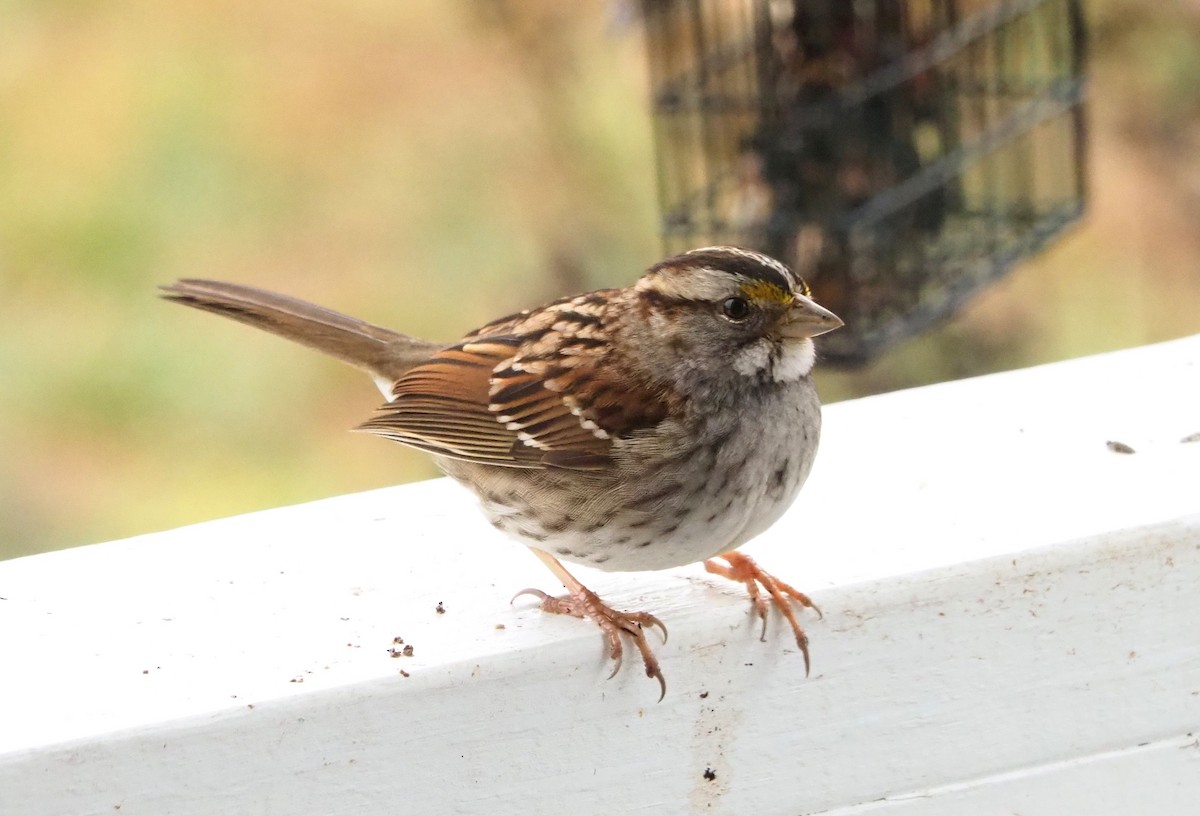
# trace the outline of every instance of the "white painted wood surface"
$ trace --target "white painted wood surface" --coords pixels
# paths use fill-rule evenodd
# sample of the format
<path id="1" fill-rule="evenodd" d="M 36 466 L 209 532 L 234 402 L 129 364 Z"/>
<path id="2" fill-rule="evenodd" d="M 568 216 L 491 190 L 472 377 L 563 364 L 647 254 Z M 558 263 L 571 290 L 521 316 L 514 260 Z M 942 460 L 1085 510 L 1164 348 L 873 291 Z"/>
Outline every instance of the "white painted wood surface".
<path id="1" fill-rule="evenodd" d="M 811 679 L 778 617 L 763 644 L 740 588 L 706 575 L 699 567 L 649 574 L 578 573 L 617 606 L 651 610 L 668 622 L 672 640 L 657 649 L 670 687 L 663 703 L 633 658 L 611 682 L 599 635 L 589 623 L 543 615 L 510 596 L 525 585 L 556 589 L 541 564 L 483 523 L 467 494 L 445 480 L 354 495 L 0 564 L 0 814 L 11 814 L 627 814 L 1042 814 L 1196 814 L 1200 791 L 1200 444 L 1180 441 L 1200 430 L 1200 336 L 1172 343 L 829 406 L 822 453 L 803 497 L 781 523 L 746 549 L 765 566 L 814 595 L 826 618 L 806 620 L 814 654 Z M 395 635 L 414 647 L 412 657 L 389 657 Z M 1133 455 L 1110 451 L 1109 440 L 1130 444 Z"/>

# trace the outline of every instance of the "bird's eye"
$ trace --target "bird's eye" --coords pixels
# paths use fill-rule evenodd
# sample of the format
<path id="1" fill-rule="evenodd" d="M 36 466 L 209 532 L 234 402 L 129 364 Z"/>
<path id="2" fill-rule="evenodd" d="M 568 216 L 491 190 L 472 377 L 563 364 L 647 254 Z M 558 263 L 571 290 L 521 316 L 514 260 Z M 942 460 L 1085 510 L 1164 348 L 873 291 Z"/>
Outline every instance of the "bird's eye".
<path id="1" fill-rule="evenodd" d="M 732 321 L 739 322 L 748 318 L 751 312 L 751 307 L 749 302 L 745 298 L 739 297 L 731 297 L 723 301 L 722 306 L 722 312 L 725 317 Z"/>

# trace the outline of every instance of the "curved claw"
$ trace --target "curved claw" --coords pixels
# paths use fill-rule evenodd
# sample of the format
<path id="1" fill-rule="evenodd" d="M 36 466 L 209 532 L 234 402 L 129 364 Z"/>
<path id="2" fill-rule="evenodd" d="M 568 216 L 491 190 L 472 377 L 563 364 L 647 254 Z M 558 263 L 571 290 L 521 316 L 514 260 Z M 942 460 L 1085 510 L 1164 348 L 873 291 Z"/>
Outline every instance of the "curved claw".
<path id="1" fill-rule="evenodd" d="M 510 605 L 514 603 L 516 599 L 524 595 L 531 595 L 544 602 L 551 598 L 546 592 L 535 588 L 524 588 L 516 593 L 510 600 Z"/>
<path id="2" fill-rule="evenodd" d="M 611 680 L 618 674 L 623 662 L 623 656 L 619 649 L 616 654 L 611 654 L 610 657 L 613 661 L 613 669 L 607 677 L 606 680 Z"/>
<path id="3" fill-rule="evenodd" d="M 754 603 L 755 609 L 762 623 L 760 635 L 760 642 L 767 642 L 768 611 L 767 605 L 759 598 L 755 597 L 751 599 Z"/>
<path id="4" fill-rule="evenodd" d="M 807 635 L 800 631 L 797 637 L 797 643 L 802 653 L 805 666 L 805 672 L 806 678 L 810 676 L 810 659 L 808 645 L 808 639 Z"/>
<path id="5" fill-rule="evenodd" d="M 661 703 L 665 696 L 667 688 L 664 676 L 661 672 L 651 673 L 649 669 L 647 669 L 647 676 L 657 679 L 660 684 L 661 692 L 657 702 Z"/>
<path id="6" fill-rule="evenodd" d="M 649 613 L 641 612 L 636 614 L 637 622 L 644 627 L 656 627 L 660 630 L 663 644 L 666 644 L 668 640 L 668 631 L 663 622 L 659 618 Z"/>

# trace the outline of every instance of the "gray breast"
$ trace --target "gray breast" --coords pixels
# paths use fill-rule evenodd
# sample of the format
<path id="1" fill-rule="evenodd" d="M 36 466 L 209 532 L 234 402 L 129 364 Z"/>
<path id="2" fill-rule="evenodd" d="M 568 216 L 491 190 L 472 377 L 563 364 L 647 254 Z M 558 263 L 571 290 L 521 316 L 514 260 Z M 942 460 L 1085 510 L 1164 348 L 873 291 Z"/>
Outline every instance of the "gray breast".
<path id="1" fill-rule="evenodd" d="M 490 521 L 504 532 L 560 558 L 613 571 L 659 570 L 696 562 L 742 545 L 772 525 L 792 502 L 813 464 L 820 427 L 820 408 L 812 382 L 806 379 L 764 392 L 747 411 L 716 418 L 703 411 L 699 421 L 667 424 L 650 433 L 617 442 L 614 448 L 617 472 L 602 474 L 499 468 L 448 460 L 438 462 L 448 474 L 476 492 Z"/>

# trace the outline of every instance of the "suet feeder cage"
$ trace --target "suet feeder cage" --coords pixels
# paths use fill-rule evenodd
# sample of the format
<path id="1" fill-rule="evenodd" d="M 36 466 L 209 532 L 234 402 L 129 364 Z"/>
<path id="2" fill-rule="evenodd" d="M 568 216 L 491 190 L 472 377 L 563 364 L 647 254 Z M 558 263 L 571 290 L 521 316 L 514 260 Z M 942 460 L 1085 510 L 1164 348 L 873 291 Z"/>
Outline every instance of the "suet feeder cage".
<path id="1" fill-rule="evenodd" d="M 716 243 L 749 246 L 782 258 L 807 279 L 819 300 L 846 320 L 846 328 L 822 338 L 822 355 L 834 364 L 857 365 L 954 312 L 965 300 L 1050 241 L 1082 215 L 1085 193 L 1085 124 L 1083 112 L 1084 25 L 1079 0 L 643 0 L 651 72 L 664 237 L 670 251 Z"/>

